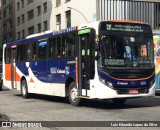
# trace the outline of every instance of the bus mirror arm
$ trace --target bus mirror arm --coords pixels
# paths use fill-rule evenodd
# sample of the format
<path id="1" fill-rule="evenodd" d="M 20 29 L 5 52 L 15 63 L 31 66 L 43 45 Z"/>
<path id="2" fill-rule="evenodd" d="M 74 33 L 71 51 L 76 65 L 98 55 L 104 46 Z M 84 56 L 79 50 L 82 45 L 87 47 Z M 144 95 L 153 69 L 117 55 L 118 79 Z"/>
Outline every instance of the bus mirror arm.
<path id="1" fill-rule="evenodd" d="M 99 51 L 95 51 L 95 59 L 98 60 L 99 59 L 101 54 L 100 53 Z"/>

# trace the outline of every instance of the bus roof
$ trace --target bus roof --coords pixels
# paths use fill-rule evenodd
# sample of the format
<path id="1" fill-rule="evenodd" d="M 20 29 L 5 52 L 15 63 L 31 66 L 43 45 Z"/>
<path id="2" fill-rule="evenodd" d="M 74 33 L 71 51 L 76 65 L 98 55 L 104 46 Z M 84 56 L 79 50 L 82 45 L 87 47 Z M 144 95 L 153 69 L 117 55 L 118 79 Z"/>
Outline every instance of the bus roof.
<path id="1" fill-rule="evenodd" d="M 76 28 L 78 27 L 73 27 L 65 29 L 58 31 L 52 31 L 51 33 L 51 31 L 47 33 L 39 35 L 35 35 L 34 37 L 34 35 L 28 38 L 16 41 L 10 42 L 11 43 L 6 43 L 6 46 L 12 46 L 24 43 L 31 42 L 37 40 L 43 39 L 46 38 L 60 34 L 63 34 L 68 32 L 72 32 L 78 29 Z"/>

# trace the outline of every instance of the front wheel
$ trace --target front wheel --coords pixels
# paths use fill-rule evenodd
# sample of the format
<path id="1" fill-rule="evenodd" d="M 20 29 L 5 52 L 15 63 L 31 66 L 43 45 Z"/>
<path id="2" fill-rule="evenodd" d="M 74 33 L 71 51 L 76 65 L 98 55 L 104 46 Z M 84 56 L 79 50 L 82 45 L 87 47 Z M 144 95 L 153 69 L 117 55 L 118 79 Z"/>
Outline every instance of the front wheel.
<path id="1" fill-rule="evenodd" d="M 23 98 L 28 98 L 29 97 L 28 88 L 26 80 L 23 80 L 21 84 L 21 94 Z"/>
<path id="2" fill-rule="evenodd" d="M 70 104 L 74 105 L 72 106 L 77 106 L 81 104 L 81 98 L 79 98 L 78 93 L 78 91 L 77 86 L 75 82 L 72 82 L 69 86 L 68 92 L 68 96 Z"/>
<path id="3" fill-rule="evenodd" d="M 125 103 L 127 99 L 123 98 L 115 98 L 111 100 L 114 102 L 112 103 L 115 103 L 117 105 L 121 105 Z"/>

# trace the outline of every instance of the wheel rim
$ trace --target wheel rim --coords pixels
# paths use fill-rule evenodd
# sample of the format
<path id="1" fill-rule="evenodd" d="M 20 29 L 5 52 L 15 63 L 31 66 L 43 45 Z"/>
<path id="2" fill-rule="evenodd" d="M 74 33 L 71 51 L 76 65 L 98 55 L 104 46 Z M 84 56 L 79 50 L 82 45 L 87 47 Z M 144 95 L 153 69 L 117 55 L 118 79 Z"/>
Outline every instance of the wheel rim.
<path id="1" fill-rule="evenodd" d="M 26 88 L 24 84 L 22 87 L 23 96 L 24 95 L 26 95 Z"/>
<path id="2" fill-rule="evenodd" d="M 70 92 L 71 98 L 72 101 L 75 102 L 77 101 L 78 97 L 78 92 L 76 88 L 72 88 Z"/>

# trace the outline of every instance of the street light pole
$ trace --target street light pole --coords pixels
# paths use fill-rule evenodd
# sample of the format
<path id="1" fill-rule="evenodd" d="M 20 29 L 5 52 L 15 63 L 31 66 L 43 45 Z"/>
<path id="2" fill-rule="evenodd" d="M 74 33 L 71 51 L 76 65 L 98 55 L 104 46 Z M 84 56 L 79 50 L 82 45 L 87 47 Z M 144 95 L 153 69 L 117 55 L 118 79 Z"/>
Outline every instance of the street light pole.
<path id="1" fill-rule="evenodd" d="M 76 9 L 71 7 L 66 7 L 69 9 L 75 10 L 76 11 L 82 15 L 88 24 L 88 21 L 86 17 L 85 17 L 83 13 Z"/>

